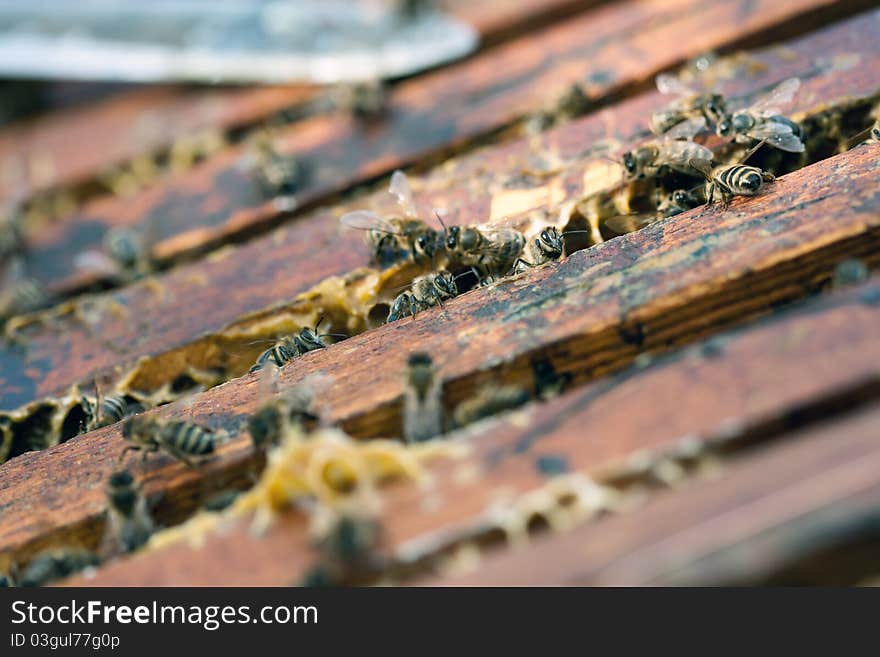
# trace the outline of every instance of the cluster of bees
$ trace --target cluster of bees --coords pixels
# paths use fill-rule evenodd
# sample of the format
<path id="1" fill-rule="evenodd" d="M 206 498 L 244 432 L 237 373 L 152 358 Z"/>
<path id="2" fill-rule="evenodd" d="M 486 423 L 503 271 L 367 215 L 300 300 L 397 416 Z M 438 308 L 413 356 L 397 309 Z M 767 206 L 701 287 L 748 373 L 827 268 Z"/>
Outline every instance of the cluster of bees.
<path id="1" fill-rule="evenodd" d="M 656 80 L 659 91 L 680 97 L 650 117 L 650 128 L 656 137 L 623 154 L 619 162 L 629 180 L 652 178 L 673 183 L 696 179 L 702 182 L 671 189 L 657 205 L 659 217 L 668 217 L 714 201 L 717 195 L 725 202 L 736 196 L 753 196 L 774 179 L 773 174 L 745 162 L 764 145 L 789 153 L 805 152 L 802 127 L 779 112 L 793 98 L 801 83 L 795 78 L 783 82 L 767 94 L 744 108 L 719 93 L 695 91 L 673 76 L 662 75 Z M 417 278 L 389 304 L 388 323 L 440 305 L 460 294 L 459 278 L 470 273 L 481 286 L 564 257 L 566 233 L 549 225 L 530 238 L 522 231 L 505 225 L 446 226 L 437 212 L 438 228 L 420 219 L 406 175 L 397 170 L 391 177 L 390 193 L 395 197 L 401 213 L 386 218 L 361 209 L 340 218 L 343 227 L 364 231 L 373 263 L 385 267 L 407 262 L 432 271 Z M 429 442 L 449 430 L 524 405 L 531 395 L 518 386 L 489 386 L 454 409 L 451 420 L 446 417 L 442 381 L 431 355 L 417 351 L 406 359 L 401 434 L 407 444 Z M 121 395 L 98 397 L 82 399 L 86 431 L 122 421 L 123 452 L 140 451 L 144 460 L 161 451 L 191 467 L 212 455 L 225 434 L 189 420 L 164 420 L 141 413 L 143 407 Z M 339 583 L 360 579 L 359 572 L 380 570 L 370 555 L 380 533 L 375 523 L 341 515 L 317 541 L 321 558 L 304 583 Z M 110 554 L 130 553 L 145 545 L 156 528 L 145 495 L 129 469 L 121 469 L 111 474 L 106 487 Z M 256 451 L 278 446 L 292 426 L 309 436 L 322 422 L 313 406 L 314 390 L 301 384 L 273 397 L 248 417 L 247 426 Z M 39 554 L 20 577 L 14 570 L 0 577 L 0 584 L 41 584 L 97 564 L 97 555 L 72 549 Z M 347 338 L 343 334 L 320 333 L 321 321 L 290 336 L 285 336 L 261 354 L 250 371 L 282 367 L 294 359 L 328 346 L 327 337 Z M 144 275 L 150 268 L 141 237 L 121 228 L 108 234 L 104 249 L 109 260 L 99 265 L 132 276 Z M 278 169 L 269 182 L 274 191 L 302 178 L 270 145 L 258 148 L 264 170 Z M 710 132 L 747 148 L 739 162 L 713 166 L 714 153 L 694 138 Z M 21 246 L 20 224 L 8 219 L 0 231 L 0 259 L 14 259 Z M 11 302 L 3 298 L 0 314 L 25 312 L 46 297 L 22 288 Z M 383 108 L 379 91 L 368 90 L 346 102 L 364 108 L 354 114 L 375 117 Z M 584 111 L 586 97 L 571 91 L 564 106 L 573 114 Z M 880 142 L 880 119 L 868 129 L 868 142 Z"/>

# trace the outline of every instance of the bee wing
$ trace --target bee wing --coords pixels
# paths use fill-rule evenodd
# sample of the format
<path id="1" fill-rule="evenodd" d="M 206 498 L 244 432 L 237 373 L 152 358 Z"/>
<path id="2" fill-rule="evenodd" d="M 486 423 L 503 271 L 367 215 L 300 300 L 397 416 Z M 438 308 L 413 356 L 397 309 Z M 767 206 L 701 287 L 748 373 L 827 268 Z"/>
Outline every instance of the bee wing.
<path id="1" fill-rule="evenodd" d="M 713 157 L 712 151 L 702 145 L 689 141 L 681 141 L 669 140 L 663 142 L 660 153 L 656 161 L 660 164 L 687 164 L 691 167 L 701 172 L 710 168 Z"/>
<path id="2" fill-rule="evenodd" d="M 609 218 L 603 222 L 605 226 L 619 235 L 621 235 L 636 231 L 656 221 L 657 217 L 653 215 L 621 215 Z"/>
<path id="3" fill-rule="evenodd" d="M 706 119 L 702 116 L 698 116 L 686 120 L 674 126 L 663 135 L 670 140 L 686 139 L 691 139 L 706 127 Z"/>
<path id="4" fill-rule="evenodd" d="M 683 83 L 677 76 L 666 73 L 660 73 L 655 80 L 656 86 L 659 91 L 664 94 L 671 94 L 686 95 L 695 93 L 695 91 Z"/>
<path id="5" fill-rule="evenodd" d="M 76 254 L 74 258 L 74 267 L 81 272 L 107 276 L 114 276 L 120 274 L 120 266 L 115 260 L 102 251 L 94 250 L 88 250 Z"/>
<path id="6" fill-rule="evenodd" d="M 750 108 L 752 112 L 765 116 L 779 113 L 779 108 L 789 103 L 799 88 L 801 83 L 799 78 L 789 78 L 778 85 L 766 95 L 758 99 Z"/>
<path id="7" fill-rule="evenodd" d="M 765 140 L 770 144 L 781 150 L 792 152 L 805 152 L 805 147 L 799 137 L 793 133 L 793 128 L 789 125 L 784 123 L 773 121 L 765 121 L 749 132 L 749 136 L 759 140 Z"/>
<path id="8" fill-rule="evenodd" d="M 396 197 L 405 215 L 409 217 L 416 217 L 417 213 L 413 196 L 407 177 L 402 171 L 397 170 L 392 174 L 389 188 L 389 192 Z"/>
<path id="9" fill-rule="evenodd" d="M 348 228 L 360 230 L 376 230 L 393 234 L 400 234 L 394 225 L 373 212 L 364 210 L 359 210 L 344 214 L 339 220 L 342 225 Z"/>

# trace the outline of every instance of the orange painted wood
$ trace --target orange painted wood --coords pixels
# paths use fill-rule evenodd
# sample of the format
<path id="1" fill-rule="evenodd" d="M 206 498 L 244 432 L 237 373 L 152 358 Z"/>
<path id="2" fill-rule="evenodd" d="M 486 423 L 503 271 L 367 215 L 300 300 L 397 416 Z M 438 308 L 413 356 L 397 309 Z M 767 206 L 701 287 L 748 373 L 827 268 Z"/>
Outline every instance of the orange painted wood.
<path id="1" fill-rule="evenodd" d="M 880 500 L 880 407 L 876 406 L 791 436 L 789 441 L 733 463 L 720 479 L 660 494 L 636 512 L 601 519 L 569 533 L 538 539 L 528 548 L 487 557 L 475 573 L 459 577 L 438 577 L 417 582 L 422 585 L 484 586 L 532 585 L 551 586 L 739 585 L 759 583 L 791 563 L 821 549 L 833 538 L 834 529 L 876 512 Z M 841 533 L 837 540 L 854 538 Z M 824 535 L 817 530 L 826 527 Z"/>
<path id="2" fill-rule="evenodd" d="M 487 51 L 462 63 L 400 83 L 391 92 L 388 119 L 366 127 L 344 114 L 317 115 L 295 123 L 278 133 L 277 150 L 302 158 L 311 173 L 293 199 L 280 204 L 267 199 L 254 172 L 246 167 L 248 152 L 244 144 L 224 150 L 184 174 L 166 180 L 130 198 L 101 197 L 48 229 L 28 236 L 33 274 L 62 291 L 94 280 L 73 268 L 76 252 L 100 247 L 103 234 L 110 226 L 138 226 L 156 238 L 152 253 L 162 261 L 189 256 L 276 225 L 297 211 L 395 169 L 456 148 L 498 130 L 541 108 L 567 89 L 572 82 L 580 82 L 591 97 L 602 100 L 648 84 L 657 72 L 705 51 L 799 32 L 874 4 L 860 0 L 843 4 L 822 0 L 801 0 L 785 3 L 763 0 L 745 5 L 731 0 L 632 0 L 600 7 Z"/>
<path id="3" fill-rule="evenodd" d="M 171 381 L 185 364 L 181 356 L 196 337 L 217 332 L 242 316 L 303 293 L 327 277 L 341 275 L 367 264 L 367 253 L 358 233 L 339 230 L 336 217 L 347 208 L 374 207 L 380 212 L 392 211 L 389 195 L 383 190 L 369 197 L 332 210 L 318 210 L 269 235 L 205 261 L 181 267 L 158 277 L 161 292 L 149 281 L 104 296 L 129 309 L 126 313 L 105 312 L 100 322 L 101 330 L 98 335 L 71 316 L 28 328 L 25 347 L 0 347 L 1 408 L 10 408 L 64 390 L 73 383 L 89 383 L 93 377 L 145 356 L 162 362 Z M 479 223 L 489 212 L 494 198 L 504 193 L 504 182 L 522 173 L 522 164 L 536 148 L 562 160 L 561 170 L 535 189 L 535 202 L 542 205 L 580 198 L 584 193 L 584 150 L 609 133 L 625 142 L 632 141 L 652 111 L 667 100 L 652 92 L 547 133 L 538 141 L 523 139 L 489 148 L 456 159 L 413 182 L 421 212 L 428 217 L 433 206 L 449 209 L 449 223 Z M 731 82 L 736 93 L 754 92 L 796 73 L 806 78 L 797 102 L 800 109 L 816 108 L 827 100 L 877 93 L 876 66 L 880 53 L 868 51 L 867 33 L 873 31 L 878 14 L 872 13 L 754 56 L 762 74 Z M 859 63 L 845 71 L 818 71 L 807 77 L 817 51 L 831 58 L 849 55 L 863 43 Z"/>
<path id="4" fill-rule="evenodd" d="M 715 441 L 720 444 L 778 439 L 804 422 L 819 419 L 880 391 L 880 336 L 877 332 L 879 283 L 875 281 L 867 286 L 838 293 L 716 341 L 714 349 L 690 348 L 645 369 L 632 369 L 556 399 L 475 428 L 458 438 L 473 447 L 465 460 L 441 462 L 431 468 L 433 486 L 425 492 L 405 482 L 385 489 L 382 520 L 388 546 L 418 555 L 417 544 L 439 548 L 489 529 L 488 511 L 548 483 L 537 460 L 551 455 L 566 464 L 570 472 L 581 472 L 599 478 L 636 452 L 664 453 L 684 438 Z M 182 543 L 105 566 L 94 579 L 77 581 L 95 585 L 276 585 L 296 581 L 312 558 L 302 517 L 293 512 L 284 517 L 261 538 L 251 536 L 247 520 L 234 524 L 196 550 Z M 148 470 L 148 485 L 176 501 L 192 494 L 193 484 L 184 485 L 182 467 L 165 464 Z M 96 484 L 81 487 L 76 510 L 70 509 L 65 517 L 74 518 L 88 507 L 90 522 L 97 525 L 103 503 Z M 77 439 L 54 450 L 25 457 L 44 466 L 72 457 L 59 453 L 73 449 Z M 101 458 L 111 460 L 120 444 L 106 435 L 89 437 L 102 443 Z M 209 397 L 229 397 L 229 391 L 206 393 L 197 414 L 220 405 Z M 222 459 L 246 461 L 245 447 L 239 443 Z M 330 402 L 337 402 L 346 392 L 329 391 Z M 4 543 L 27 532 L 5 533 Z M 777 481 L 764 475 L 766 491 Z M 684 491 L 681 496 L 701 498 Z M 239 409 L 249 404 L 240 398 Z M 46 520 L 51 527 L 60 519 Z"/>

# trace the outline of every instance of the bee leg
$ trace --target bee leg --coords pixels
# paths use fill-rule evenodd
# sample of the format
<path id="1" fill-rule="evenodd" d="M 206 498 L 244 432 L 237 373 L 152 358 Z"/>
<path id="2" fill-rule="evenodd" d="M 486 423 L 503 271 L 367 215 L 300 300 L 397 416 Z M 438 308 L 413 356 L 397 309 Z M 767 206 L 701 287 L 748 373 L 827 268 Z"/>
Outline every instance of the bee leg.
<path id="1" fill-rule="evenodd" d="M 521 264 L 528 268 L 533 268 L 537 266 L 536 264 L 527 261 L 523 259 L 518 257 L 511 268 L 508 272 L 507 275 L 520 273 L 518 269 Z"/>
<path id="2" fill-rule="evenodd" d="M 708 187 L 709 191 L 707 195 L 707 200 L 706 205 L 708 206 L 712 204 L 714 200 L 714 197 L 716 185 L 714 182 L 711 182 Z"/>
<path id="3" fill-rule="evenodd" d="M 419 306 L 414 295 L 409 300 L 409 308 L 411 316 L 414 321 L 419 310 Z"/>
<path id="4" fill-rule="evenodd" d="M 121 452 L 117 460 L 117 463 L 121 463 L 129 451 L 139 451 L 141 447 L 134 445 L 126 445 Z"/>

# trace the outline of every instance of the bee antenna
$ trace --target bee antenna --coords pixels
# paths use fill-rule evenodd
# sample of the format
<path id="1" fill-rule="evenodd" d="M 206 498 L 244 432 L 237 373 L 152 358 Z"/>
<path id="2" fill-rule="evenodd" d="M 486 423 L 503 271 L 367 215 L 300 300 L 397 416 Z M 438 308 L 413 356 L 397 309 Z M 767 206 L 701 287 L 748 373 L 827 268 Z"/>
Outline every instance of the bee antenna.
<path id="1" fill-rule="evenodd" d="M 440 214 L 435 208 L 434 213 L 443 229 L 444 235 L 444 236 L 448 233 L 447 228 Z"/>
<path id="2" fill-rule="evenodd" d="M 319 334 L 320 339 L 321 338 L 326 337 L 337 337 L 341 338 L 346 339 L 349 337 L 347 334 L 332 333 L 325 333 L 323 334 Z"/>
<path id="3" fill-rule="evenodd" d="M 317 334 L 318 329 L 325 318 L 324 316 L 321 316 L 315 325 L 314 330 Z"/>
<path id="4" fill-rule="evenodd" d="M 751 148 L 740 160 L 740 164 L 744 164 L 753 154 L 765 144 L 767 140 L 765 139 L 760 141 L 757 145 Z"/>

